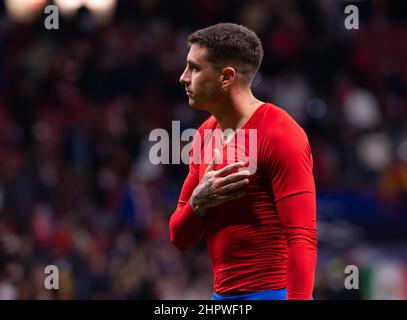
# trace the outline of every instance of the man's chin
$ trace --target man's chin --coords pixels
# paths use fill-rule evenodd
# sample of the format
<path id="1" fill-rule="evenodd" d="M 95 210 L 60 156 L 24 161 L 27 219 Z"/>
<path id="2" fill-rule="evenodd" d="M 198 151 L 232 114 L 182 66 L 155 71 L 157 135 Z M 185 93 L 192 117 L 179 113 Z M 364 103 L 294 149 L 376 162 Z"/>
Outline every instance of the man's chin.
<path id="1" fill-rule="evenodd" d="M 206 108 L 202 105 L 196 102 L 194 99 L 190 98 L 189 99 L 189 105 L 193 108 L 197 109 L 206 110 Z"/>

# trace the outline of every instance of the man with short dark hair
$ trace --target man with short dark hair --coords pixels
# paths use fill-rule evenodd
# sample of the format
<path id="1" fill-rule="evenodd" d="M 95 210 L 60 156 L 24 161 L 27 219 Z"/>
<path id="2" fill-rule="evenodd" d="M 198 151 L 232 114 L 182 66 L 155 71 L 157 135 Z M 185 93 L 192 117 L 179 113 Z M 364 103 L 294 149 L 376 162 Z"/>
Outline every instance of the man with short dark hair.
<path id="1" fill-rule="evenodd" d="M 186 68 L 179 80 L 185 86 L 191 107 L 207 110 L 212 114 L 199 128 L 192 145 L 189 172 L 182 188 L 177 208 L 171 217 L 169 225 L 171 242 L 182 251 L 204 238 L 213 267 L 214 279 L 213 299 L 312 299 L 317 252 L 315 187 L 312 170 L 313 164 L 312 155 L 306 134 L 298 124 L 283 110 L 273 104 L 263 102 L 254 97 L 250 87 L 263 58 L 262 44 L 256 34 L 243 26 L 229 23 L 221 23 L 192 33 L 188 38 L 189 50 Z M 253 158 L 246 146 L 255 150 L 255 167 L 246 164 Z M 221 135 L 205 135 L 209 131 L 222 131 Z M 254 141 L 251 133 L 254 129 L 257 133 Z M 234 161 L 230 162 L 230 155 L 234 156 Z M 212 155 L 206 162 L 208 152 Z"/>

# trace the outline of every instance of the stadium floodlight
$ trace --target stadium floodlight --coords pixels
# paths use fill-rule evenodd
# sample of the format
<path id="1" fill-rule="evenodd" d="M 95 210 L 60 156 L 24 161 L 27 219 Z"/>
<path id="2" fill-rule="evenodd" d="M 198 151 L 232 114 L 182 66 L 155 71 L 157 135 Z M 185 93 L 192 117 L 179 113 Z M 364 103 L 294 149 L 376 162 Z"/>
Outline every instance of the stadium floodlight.
<path id="1" fill-rule="evenodd" d="M 55 5 L 57 6 L 60 11 L 62 15 L 69 16 L 75 14 L 77 10 L 83 6 L 84 5 L 84 1 L 82 0 L 54 0 Z"/>
<path id="2" fill-rule="evenodd" d="M 117 2 L 117 0 L 83 0 L 84 5 L 100 20 L 98 21 L 104 21 L 111 17 L 114 8 Z"/>
<path id="3" fill-rule="evenodd" d="M 5 0 L 5 6 L 7 13 L 13 20 L 21 22 L 27 22 L 32 20 L 35 16 L 39 14 L 46 4 L 47 0 Z"/>
<path id="4" fill-rule="evenodd" d="M 101 11 L 111 11 L 115 5 L 117 1 L 115 0 L 83 0 L 85 6 L 87 6 L 90 10 Z"/>

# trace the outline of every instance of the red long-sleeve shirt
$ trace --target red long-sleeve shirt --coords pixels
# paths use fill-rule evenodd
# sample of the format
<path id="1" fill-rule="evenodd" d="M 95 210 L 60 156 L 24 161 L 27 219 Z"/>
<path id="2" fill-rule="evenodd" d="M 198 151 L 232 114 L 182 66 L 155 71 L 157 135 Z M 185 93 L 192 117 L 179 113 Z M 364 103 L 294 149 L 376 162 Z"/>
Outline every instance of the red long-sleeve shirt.
<path id="1" fill-rule="evenodd" d="M 216 207 L 208 209 L 206 217 L 202 218 L 192 211 L 189 201 L 192 193 L 202 177 L 208 164 L 203 158 L 207 148 L 214 148 L 213 143 L 208 143 L 204 136 L 208 129 L 220 128 L 215 118 L 211 116 L 202 124 L 197 133 L 202 139 L 195 138 L 192 149 L 188 175 L 182 188 L 177 208 L 171 217 L 169 225 L 171 242 L 182 251 L 204 238 L 213 267 L 214 281 L 214 290 L 221 294 L 235 291 L 256 292 L 265 290 L 287 288 L 287 299 L 308 299 L 312 297 L 317 252 L 315 187 L 312 171 L 313 163 L 311 151 L 306 134 L 298 124 L 282 109 L 267 102 L 258 108 L 242 128 L 245 133 L 246 147 L 243 152 L 248 156 L 248 129 L 257 129 L 256 154 L 257 158 L 256 171 L 250 177 L 246 195 L 241 198 L 226 202 Z M 226 151 L 221 149 L 224 153 L 223 162 L 216 165 L 215 171 L 227 165 Z M 201 153 L 197 160 L 193 156 L 199 148 Z M 236 147 L 238 160 L 239 147 Z"/>

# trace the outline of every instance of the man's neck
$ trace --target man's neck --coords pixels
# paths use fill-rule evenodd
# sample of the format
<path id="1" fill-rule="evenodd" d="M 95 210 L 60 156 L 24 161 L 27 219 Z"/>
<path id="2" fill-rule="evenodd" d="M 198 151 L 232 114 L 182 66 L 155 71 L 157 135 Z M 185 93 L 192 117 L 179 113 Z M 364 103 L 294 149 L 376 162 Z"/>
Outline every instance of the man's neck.
<path id="1" fill-rule="evenodd" d="M 243 93 L 234 95 L 233 97 L 227 99 L 215 110 L 211 110 L 212 115 L 213 114 L 220 126 L 222 131 L 227 129 L 231 129 L 235 130 L 239 129 L 246 123 L 256 110 L 259 107 L 264 103 L 259 100 L 252 95 L 251 91 Z"/>

